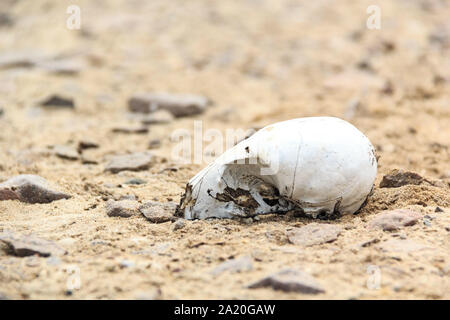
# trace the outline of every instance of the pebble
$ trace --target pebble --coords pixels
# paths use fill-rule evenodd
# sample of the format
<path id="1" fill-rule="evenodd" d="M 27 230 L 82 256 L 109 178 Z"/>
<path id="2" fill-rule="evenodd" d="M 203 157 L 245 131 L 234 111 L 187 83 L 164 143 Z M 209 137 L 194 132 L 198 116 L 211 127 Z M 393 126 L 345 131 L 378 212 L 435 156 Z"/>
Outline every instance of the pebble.
<path id="1" fill-rule="evenodd" d="M 42 177 L 35 175 L 30 175 L 18 175 L 0 184 L 0 200 L 13 200 L 17 199 L 22 202 L 33 203 L 49 203 L 56 200 L 65 199 L 69 199 L 71 196 L 65 193 L 52 189 L 47 181 Z"/>
<path id="2" fill-rule="evenodd" d="M 99 145 L 97 143 L 90 141 L 86 140 L 82 140 L 78 142 L 78 146 L 77 150 L 80 152 L 84 151 L 82 150 L 90 149 L 99 148 Z"/>
<path id="3" fill-rule="evenodd" d="M 203 113 L 210 102 L 206 97 L 196 95 L 186 94 L 153 93 L 145 93 L 143 94 L 137 94 L 130 98 L 128 102 L 128 107 L 131 112 L 144 113 L 151 113 L 158 110 L 165 110 L 171 113 L 175 117 L 183 117 L 195 115 Z"/>
<path id="4" fill-rule="evenodd" d="M 164 124 L 165 124 L 169 123 L 173 121 L 174 117 L 171 112 L 170 112 L 166 110 L 158 110 L 142 118 L 141 123 L 145 125 Z"/>
<path id="5" fill-rule="evenodd" d="M 252 258 L 249 256 L 244 256 L 239 258 L 233 259 L 231 259 L 222 263 L 213 269 L 211 272 L 212 275 L 216 276 L 226 271 L 234 273 L 238 272 L 251 271 L 253 268 L 252 262 Z"/>
<path id="6" fill-rule="evenodd" d="M 6 243 L 10 252 L 14 255 L 20 257 L 31 256 L 36 254 L 43 257 L 48 257 L 53 255 L 57 256 L 66 254 L 66 251 L 53 242 L 47 240 L 41 239 L 32 235 L 24 235 L 13 232 L 7 231 L 3 231 L 0 235 L 0 241 Z"/>
<path id="7" fill-rule="evenodd" d="M 140 185 L 148 183 L 146 182 L 148 181 L 138 178 L 132 178 L 132 179 L 125 181 L 124 184 L 133 185 Z"/>
<path id="8" fill-rule="evenodd" d="M 311 223 L 299 228 L 295 228 L 286 232 L 287 237 L 290 242 L 297 245 L 310 246 L 326 243 L 332 242 L 336 240 L 340 234 L 342 229 L 338 226 L 333 224 L 327 224 Z"/>
<path id="9" fill-rule="evenodd" d="M 136 195 L 132 194 L 129 194 L 125 195 L 121 195 L 118 200 L 120 201 L 121 200 L 132 200 L 137 201 L 138 199 Z"/>
<path id="10" fill-rule="evenodd" d="M 173 223 L 172 230 L 174 231 L 184 228 L 186 224 L 184 219 L 178 219 L 177 221 Z"/>
<path id="11" fill-rule="evenodd" d="M 55 94 L 48 97 L 41 102 L 40 101 L 40 105 L 44 107 L 55 108 L 65 108 L 74 109 L 75 105 L 73 99 L 65 97 L 60 96 Z"/>
<path id="12" fill-rule="evenodd" d="M 418 173 L 411 172 L 395 169 L 389 173 L 385 175 L 380 183 L 380 188 L 395 188 L 400 187 L 406 185 L 417 185 L 421 184 L 424 180 Z"/>
<path id="13" fill-rule="evenodd" d="M 287 292 L 294 292 L 306 294 L 315 294 L 324 293 L 325 291 L 317 282 L 313 277 L 303 271 L 299 270 L 289 269 L 285 269 L 281 271 L 268 276 L 248 286 L 251 289 L 255 288 L 270 287 L 275 290 L 279 290 Z"/>
<path id="14" fill-rule="evenodd" d="M 174 221 L 177 219 L 174 215 L 175 210 L 177 205 L 173 202 L 164 203 L 156 201 L 150 201 L 145 203 L 139 207 L 139 211 L 150 221 L 154 223 L 162 223 L 170 221 Z"/>
<path id="15" fill-rule="evenodd" d="M 62 145 L 57 145 L 53 146 L 53 151 L 57 157 L 68 160 L 78 160 L 80 157 L 78 151 L 74 148 L 70 146 Z"/>
<path id="16" fill-rule="evenodd" d="M 161 145 L 161 140 L 157 139 L 154 139 L 149 142 L 148 147 L 150 149 L 156 149 L 160 147 Z"/>
<path id="17" fill-rule="evenodd" d="M 113 217 L 122 217 L 126 218 L 139 214 L 138 205 L 139 204 L 135 201 L 131 200 L 127 200 L 115 201 L 111 200 L 107 202 L 106 207 L 106 211 L 108 216 Z"/>
<path id="18" fill-rule="evenodd" d="M 149 129 L 146 127 L 117 127 L 112 129 L 112 132 L 116 133 L 133 134 L 145 134 L 149 132 Z"/>
<path id="19" fill-rule="evenodd" d="M 436 207 L 435 212 L 444 212 L 444 210 L 439 207 Z"/>
<path id="20" fill-rule="evenodd" d="M 98 161 L 94 159 L 93 158 L 83 154 L 81 157 L 81 160 L 82 164 L 86 164 L 87 165 L 91 164 L 94 165 L 98 164 Z"/>
<path id="21" fill-rule="evenodd" d="M 145 152 L 139 152 L 141 153 L 136 153 L 121 155 L 117 155 L 111 158 L 110 162 L 106 166 L 105 170 L 113 173 L 117 173 L 123 171 L 140 171 L 149 169 L 153 163 L 154 157 L 152 154 Z"/>
<path id="22" fill-rule="evenodd" d="M 373 229 L 379 228 L 385 231 L 394 231 L 406 226 L 411 226 L 417 223 L 422 214 L 414 211 L 403 209 L 397 209 L 393 210 L 385 211 L 376 215 L 369 223 L 369 227 Z"/>

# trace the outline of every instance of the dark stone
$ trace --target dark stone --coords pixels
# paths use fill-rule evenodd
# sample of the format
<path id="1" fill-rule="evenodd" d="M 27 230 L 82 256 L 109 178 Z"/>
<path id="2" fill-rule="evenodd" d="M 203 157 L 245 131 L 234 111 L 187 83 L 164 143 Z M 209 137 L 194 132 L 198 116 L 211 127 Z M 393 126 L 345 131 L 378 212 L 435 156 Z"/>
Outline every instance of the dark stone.
<path id="1" fill-rule="evenodd" d="M 400 187 L 406 185 L 420 185 L 424 180 L 419 174 L 412 172 L 403 171 L 403 170 L 394 169 L 388 174 L 384 176 L 380 184 L 380 188 L 395 188 Z"/>
<path id="2" fill-rule="evenodd" d="M 149 129 L 146 127 L 117 127 L 112 129 L 112 132 L 116 133 L 133 134 L 145 134 L 149 132 Z"/>
<path id="3" fill-rule="evenodd" d="M 99 145 L 96 143 L 91 141 L 83 140 L 81 141 L 79 141 L 77 150 L 80 152 L 87 149 L 99 148 Z"/>
<path id="4" fill-rule="evenodd" d="M 203 113 L 210 102 L 206 97 L 194 95 L 186 94 L 151 93 L 144 93 L 135 95 L 129 99 L 128 104 L 129 109 L 131 112 L 144 113 L 151 113 L 160 110 L 165 110 L 170 112 L 175 117 L 182 117 L 191 116 Z"/>
<path id="5" fill-rule="evenodd" d="M 56 200 L 67 199 L 71 197 L 70 195 L 52 189 L 47 181 L 41 177 L 34 175 L 18 175 L 0 184 L 0 200 L 18 200 L 29 203 L 49 203 Z"/>
<path id="6" fill-rule="evenodd" d="M 75 108 L 75 105 L 72 98 L 67 98 L 57 95 L 52 95 L 40 103 L 40 105 L 44 107 L 57 108 L 67 108 L 71 109 Z"/>
<path id="7" fill-rule="evenodd" d="M 0 233 L 0 240 L 6 244 L 8 249 L 8 253 L 21 257 L 36 255 L 44 257 L 48 257 L 52 255 L 63 255 L 67 252 L 54 243 L 54 242 L 38 238 L 34 236 L 30 235 L 23 235 L 7 231 L 3 231 L 5 232 Z"/>

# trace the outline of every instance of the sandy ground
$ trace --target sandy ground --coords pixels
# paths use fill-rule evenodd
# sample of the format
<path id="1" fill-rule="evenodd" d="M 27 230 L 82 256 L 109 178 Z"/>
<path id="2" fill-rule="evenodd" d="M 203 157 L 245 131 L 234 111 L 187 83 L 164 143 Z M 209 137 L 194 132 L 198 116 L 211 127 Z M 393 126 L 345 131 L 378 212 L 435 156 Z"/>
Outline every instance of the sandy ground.
<path id="1" fill-rule="evenodd" d="M 42 68 L 10 67 L 0 70 L 0 181 L 21 173 L 38 174 L 74 197 L 46 204 L 27 204 L 17 201 L 0 201 L 0 231 L 10 230 L 51 240 L 67 250 L 67 254 L 58 258 L 17 257 L 0 250 L 0 296 L 12 299 L 130 299 L 141 298 L 196 299 L 450 299 L 450 53 L 450 4 L 446 1 L 282 1 L 276 0 L 214 1 L 74 1 L 81 9 L 81 30 L 66 29 L 68 1 L 9 1 L 1 1 L 0 11 L 9 15 L 13 22 L 0 25 L 0 53 L 56 56 L 82 65 L 77 75 L 56 75 Z M 336 241 L 309 247 L 296 246 L 288 242 L 285 230 L 311 223 L 311 219 L 288 216 L 267 216 L 251 223 L 235 220 L 187 221 L 184 228 L 173 231 L 171 222 L 153 225 L 140 214 L 129 218 L 107 217 L 104 200 L 133 194 L 139 200 L 179 201 L 187 180 L 207 164 L 179 164 L 172 159 L 172 151 L 176 143 L 169 138 L 175 129 L 194 130 L 194 120 L 202 120 L 203 129 L 256 128 L 281 120 L 318 115 L 336 116 L 348 120 L 366 134 L 377 149 L 379 167 L 374 194 L 360 214 L 328 222 L 342 226 L 343 231 Z M 147 91 L 202 94 L 215 102 L 203 115 L 178 119 L 168 124 L 151 126 L 148 134 L 123 134 L 110 131 L 116 126 L 135 126 L 140 123 L 127 112 L 127 101 L 132 94 Z M 280 292 L 269 288 L 247 289 L 248 284 L 286 267 L 300 268 L 315 278 L 326 292 L 318 295 Z M 150 151 L 158 158 L 149 170 L 137 172 L 105 173 L 104 169 L 109 155 L 147 150 L 151 139 L 161 139 L 161 147 Z M 410 208 L 429 217 L 426 224 L 422 217 L 417 224 L 392 232 L 369 229 L 366 224 L 383 209 Z M 65 144 L 76 146 L 82 139 L 96 142 L 101 146 L 86 153 L 99 164 L 85 164 L 56 157 L 48 146 Z M 439 184 L 408 185 L 398 188 L 378 188 L 382 176 L 394 168 L 413 171 Z M 227 259 L 251 256 L 252 270 L 214 275 L 210 272 Z M 36 104 L 52 93 L 72 97 L 75 102 L 75 110 L 44 110 Z M 367 6 L 377 3 L 382 9 L 381 30 L 366 29 Z M 419 249 L 400 252 L 385 250 L 391 240 L 412 241 Z M 369 265 L 378 268 L 381 281 L 379 289 L 366 284 L 372 280 Z M 139 178 L 148 182 L 137 186 L 122 184 L 131 178 Z M 71 282 L 81 286 L 68 292 Z M 434 212 L 438 205 L 444 212 Z"/>

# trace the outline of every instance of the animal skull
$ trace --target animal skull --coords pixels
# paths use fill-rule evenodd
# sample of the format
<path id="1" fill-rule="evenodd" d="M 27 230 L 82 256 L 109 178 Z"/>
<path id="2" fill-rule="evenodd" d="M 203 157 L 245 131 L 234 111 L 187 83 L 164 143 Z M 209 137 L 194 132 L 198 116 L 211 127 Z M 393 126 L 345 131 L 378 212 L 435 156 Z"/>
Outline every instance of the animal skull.
<path id="1" fill-rule="evenodd" d="M 377 171 L 377 162 L 374 149 L 367 137 L 352 125 L 341 119 L 330 117 L 311 117 L 294 119 L 273 124 L 265 127 L 227 151 L 193 177 L 186 186 L 186 190 L 177 209 L 177 214 L 187 219 L 249 217 L 262 214 L 277 213 L 284 213 L 291 210 L 298 210 L 312 218 L 331 218 L 344 214 L 355 213 L 362 207 L 372 190 Z"/>

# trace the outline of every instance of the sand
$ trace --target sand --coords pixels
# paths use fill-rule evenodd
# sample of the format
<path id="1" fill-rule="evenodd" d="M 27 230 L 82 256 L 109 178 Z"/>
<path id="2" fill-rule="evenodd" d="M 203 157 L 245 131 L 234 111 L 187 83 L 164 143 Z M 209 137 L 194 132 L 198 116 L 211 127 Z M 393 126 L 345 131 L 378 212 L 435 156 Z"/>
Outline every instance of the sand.
<path id="1" fill-rule="evenodd" d="M 437 299 L 450 299 L 450 75 L 449 4 L 443 1 L 381 1 L 381 30 L 366 29 L 368 1 L 231 1 L 75 1 L 81 8 L 81 30 L 66 29 L 67 1 L 33 1 L 1 1 L 0 11 L 11 15 L 14 24 L 0 26 L 0 54 L 61 57 L 80 66 L 78 74 L 55 74 L 42 67 L 9 66 L 0 70 L 0 182 L 20 173 L 36 174 L 59 186 L 73 198 L 45 204 L 26 204 L 16 200 L 0 201 L 0 232 L 8 230 L 52 240 L 68 252 L 60 257 L 16 257 L 0 249 L 0 296 L 12 299 Z M 336 116 L 351 122 L 369 137 L 380 155 L 374 192 L 360 214 L 322 222 L 339 225 L 343 230 L 335 241 L 306 247 L 289 243 L 285 230 L 314 222 L 303 217 L 268 215 L 257 221 L 227 220 L 186 221 L 184 228 L 173 230 L 174 222 L 152 223 L 139 214 L 127 218 L 106 216 L 106 200 L 133 195 L 140 201 L 178 202 L 188 180 L 205 166 L 207 162 L 179 164 L 172 156 L 177 143 L 170 136 L 182 128 L 193 133 L 195 121 L 202 121 L 203 131 L 260 128 L 273 122 L 308 116 Z M 127 112 L 127 101 L 134 93 L 155 91 L 200 94 L 215 102 L 205 113 L 150 127 L 149 133 L 127 134 L 112 131 L 115 127 L 136 127 L 141 123 Z M 270 288 L 249 289 L 247 285 L 284 268 L 298 268 L 315 278 L 325 292 L 316 294 L 276 291 Z M 422 216 L 416 224 L 390 232 L 368 228 L 369 221 L 383 210 L 400 208 L 418 211 Z M 136 172 L 126 171 L 115 174 L 104 170 L 111 155 L 149 151 L 155 155 L 156 162 L 148 169 Z M 435 183 L 379 189 L 381 178 L 393 169 L 412 171 Z M 100 148 L 87 150 L 82 154 L 99 163 L 93 164 L 60 158 L 48 147 L 56 145 L 77 146 L 80 141 L 94 141 Z M 75 109 L 47 110 L 37 104 L 54 93 L 74 99 Z M 211 272 L 226 260 L 250 256 L 252 270 Z M 133 177 L 147 181 L 139 186 L 123 183 Z M 148 150 L 150 140 L 160 139 L 160 148 Z"/>

